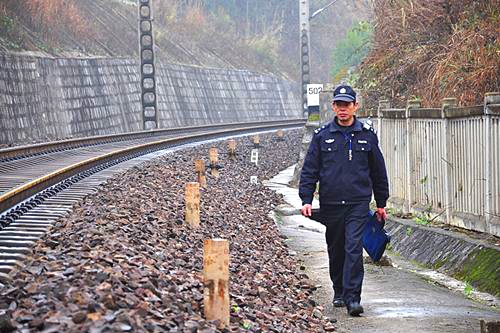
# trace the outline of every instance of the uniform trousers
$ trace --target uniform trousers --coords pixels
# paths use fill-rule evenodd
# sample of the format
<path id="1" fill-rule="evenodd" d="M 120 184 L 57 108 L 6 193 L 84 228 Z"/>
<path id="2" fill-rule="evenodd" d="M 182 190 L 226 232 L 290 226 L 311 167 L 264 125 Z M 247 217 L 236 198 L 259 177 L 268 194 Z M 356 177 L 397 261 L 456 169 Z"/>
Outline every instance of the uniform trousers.
<path id="1" fill-rule="evenodd" d="M 320 212 L 322 221 L 326 226 L 326 231 L 325 235 L 328 248 L 329 264 L 329 271 L 334 290 L 335 297 L 343 297 L 346 303 L 357 302 L 361 302 L 361 295 L 362 283 L 364 275 L 362 238 L 365 224 L 367 220 L 369 209 L 369 202 L 351 204 L 341 205 L 320 205 Z"/>

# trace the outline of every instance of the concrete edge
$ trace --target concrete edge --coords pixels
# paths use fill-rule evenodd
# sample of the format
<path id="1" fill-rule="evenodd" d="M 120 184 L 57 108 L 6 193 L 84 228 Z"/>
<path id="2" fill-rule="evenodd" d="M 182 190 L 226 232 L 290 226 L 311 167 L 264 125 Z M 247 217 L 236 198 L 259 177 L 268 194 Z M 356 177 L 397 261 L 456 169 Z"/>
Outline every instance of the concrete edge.
<path id="1" fill-rule="evenodd" d="M 438 228 L 418 225 L 412 221 L 394 218 L 390 218 L 385 228 L 391 236 L 390 250 L 395 254 L 430 269 L 422 274 L 426 278 L 431 278 L 435 283 L 443 284 L 443 278 L 438 274 L 444 274 L 457 280 L 450 285 L 444 286 L 456 290 L 458 284 L 467 297 L 473 298 L 477 296 L 478 300 L 496 307 L 500 306 L 500 251 L 499 247 L 479 239 L 475 239 L 463 234 Z M 478 290 L 471 289 L 471 286 Z"/>

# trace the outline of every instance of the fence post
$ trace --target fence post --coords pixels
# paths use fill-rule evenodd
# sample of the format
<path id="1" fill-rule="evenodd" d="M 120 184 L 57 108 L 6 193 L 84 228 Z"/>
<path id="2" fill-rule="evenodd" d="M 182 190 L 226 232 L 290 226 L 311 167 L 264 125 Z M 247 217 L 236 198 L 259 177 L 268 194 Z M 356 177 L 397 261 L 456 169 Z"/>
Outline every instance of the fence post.
<path id="1" fill-rule="evenodd" d="M 491 227 L 491 221 L 493 206 L 493 174 L 492 170 L 493 168 L 492 135 L 491 131 L 492 127 L 492 121 L 490 105 L 495 104 L 500 104 L 500 92 L 491 92 L 485 94 L 484 103 L 484 126 L 485 156 L 485 163 L 484 167 L 485 183 L 484 211 L 486 227 L 485 225 L 485 231 L 495 234 Z"/>
<path id="2" fill-rule="evenodd" d="M 450 150 L 451 146 L 451 141 L 449 125 L 449 121 L 447 117 L 447 109 L 452 107 L 456 107 L 458 103 L 456 98 L 444 98 L 442 101 L 442 106 L 441 111 L 442 123 L 441 140 L 443 155 L 444 153 L 443 159 L 445 163 L 444 174 L 444 183 L 445 199 L 444 208 L 446 211 L 446 222 L 451 225 L 451 222 L 454 204 L 453 199 L 451 181 L 451 170 L 452 166 L 450 160 L 451 154 Z"/>
<path id="3" fill-rule="evenodd" d="M 413 153 L 412 146 L 413 124 L 411 119 L 410 112 L 411 109 L 416 109 L 421 107 L 421 101 L 418 99 L 414 99 L 412 100 L 408 100 L 407 104 L 405 118 L 406 116 L 406 165 L 407 179 L 406 183 L 407 201 L 407 213 L 411 212 L 412 207 L 414 198 L 413 191 L 413 187 L 414 179 L 412 171 L 412 157 Z"/>
<path id="4" fill-rule="evenodd" d="M 377 130 L 378 138 L 381 148 L 382 146 L 382 135 L 383 131 L 382 128 L 382 110 L 391 108 L 391 105 L 389 100 L 388 100 L 382 99 L 384 100 L 379 100 L 379 105 L 377 111 Z"/>

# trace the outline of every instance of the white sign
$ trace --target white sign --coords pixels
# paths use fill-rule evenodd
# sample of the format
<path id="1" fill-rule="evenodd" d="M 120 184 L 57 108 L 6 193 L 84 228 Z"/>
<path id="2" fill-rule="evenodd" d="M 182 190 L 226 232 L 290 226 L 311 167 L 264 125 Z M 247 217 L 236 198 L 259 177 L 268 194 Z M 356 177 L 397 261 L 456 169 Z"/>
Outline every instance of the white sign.
<path id="1" fill-rule="evenodd" d="M 254 164 L 258 165 L 258 149 L 252 149 L 251 154 L 251 163 L 256 163 Z"/>
<path id="2" fill-rule="evenodd" d="M 319 95 L 323 90 L 323 84 L 307 84 L 307 105 L 310 106 L 318 106 L 320 105 L 319 100 Z"/>

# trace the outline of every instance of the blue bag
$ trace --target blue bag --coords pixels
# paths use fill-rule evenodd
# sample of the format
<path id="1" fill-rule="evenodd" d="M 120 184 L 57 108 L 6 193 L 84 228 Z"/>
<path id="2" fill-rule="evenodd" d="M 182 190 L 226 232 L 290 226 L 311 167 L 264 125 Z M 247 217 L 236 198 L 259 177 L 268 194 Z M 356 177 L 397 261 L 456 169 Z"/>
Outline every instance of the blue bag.
<path id="1" fill-rule="evenodd" d="M 374 262 L 376 262 L 380 260 L 386 248 L 386 244 L 390 242 L 390 235 L 388 235 L 384 229 L 385 221 L 378 222 L 376 214 L 370 210 L 367 223 L 365 225 L 362 242 L 364 248 Z"/>

